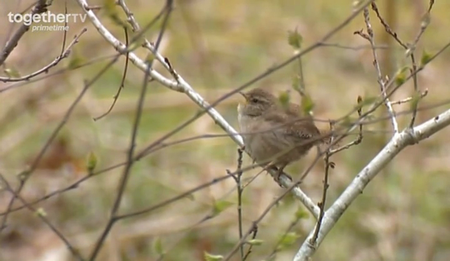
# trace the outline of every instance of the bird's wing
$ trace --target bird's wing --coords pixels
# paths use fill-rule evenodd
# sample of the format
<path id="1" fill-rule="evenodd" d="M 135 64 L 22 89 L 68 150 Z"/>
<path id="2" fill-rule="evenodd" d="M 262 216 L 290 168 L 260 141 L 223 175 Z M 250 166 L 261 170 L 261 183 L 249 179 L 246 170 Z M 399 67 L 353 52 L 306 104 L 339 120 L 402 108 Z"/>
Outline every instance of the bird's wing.
<path id="1" fill-rule="evenodd" d="M 311 138 L 319 136 L 320 132 L 314 124 L 311 117 L 299 117 L 292 114 L 277 112 L 279 113 L 271 113 L 267 115 L 266 119 L 276 132 L 280 131 L 282 135 L 287 135 L 293 137 L 297 142 L 301 142 Z"/>

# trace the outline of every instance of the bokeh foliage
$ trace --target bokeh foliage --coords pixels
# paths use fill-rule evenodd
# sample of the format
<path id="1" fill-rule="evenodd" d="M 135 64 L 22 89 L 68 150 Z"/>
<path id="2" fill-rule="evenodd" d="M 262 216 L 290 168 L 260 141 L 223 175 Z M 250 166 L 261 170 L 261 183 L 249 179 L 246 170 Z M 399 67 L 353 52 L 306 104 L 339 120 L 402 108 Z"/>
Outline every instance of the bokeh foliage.
<path id="1" fill-rule="evenodd" d="M 351 1 L 237 0 L 220 1 L 178 0 L 160 50 L 180 74 L 210 102 L 294 54 L 288 40 L 288 32 L 296 30 L 302 35 L 302 46 L 313 44 L 352 12 Z M 449 167 L 448 130 L 444 130 L 432 138 L 406 150 L 368 186 L 328 236 L 317 253 L 316 260 L 447 260 L 450 256 L 450 194 L 447 185 Z M 99 260 L 158 260 L 162 253 L 163 260 L 202 260 L 204 253 L 225 254 L 238 240 L 235 183 L 229 179 L 150 213 L 121 221 L 113 230 L 103 249 Z M 86 158 L 92 151 L 98 159 L 97 170 L 125 161 L 137 98 L 144 74 L 131 65 L 121 96 L 111 114 L 98 121 L 91 120 L 108 110 L 122 77 L 124 62 L 122 57 L 88 92 L 48 152 L 23 193 L 25 199 L 32 200 L 65 186 L 86 175 Z M 108 61 L 104 59 L 75 70 L 64 70 L 59 74 L 0 93 L 0 172 L 15 184 L 15 175 L 30 164 L 83 86 L 83 80 L 92 78 Z M 120 213 L 138 210 L 155 204 L 225 174 L 227 169 L 236 169 L 236 145 L 226 137 L 196 140 L 164 148 L 135 163 Z M 377 96 L 379 92 L 370 49 L 330 46 L 317 49 L 302 58 L 305 87 L 314 102 L 314 116 L 320 119 L 338 118 L 353 108 L 358 95 L 368 98 Z M 78 187 L 39 204 L 59 229 L 84 253 L 88 253 L 108 217 L 122 168 L 117 168 L 89 180 Z M 155 82 L 150 82 L 136 146 L 143 148 L 195 114 L 199 109 L 184 94 L 171 91 Z M 45 260 L 43 254 L 65 248 L 58 238 L 28 210 L 22 210 L 10 215 L 7 232 L 0 236 L 0 260 Z M 362 144 L 335 156 L 336 169 L 332 170 L 328 200 L 334 200 L 356 174 L 379 150 L 392 131 L 389 123 L 380 122 L 366 127 Z M 55 59 L 61 46 L 62 32 L 27 33 L 6 64 L 24 75 Z M 300 204 L 288 195 L 259 225 L 258 239 L 263 240 L 262 245 L 254 245 L 249 260 L 263 260 L 275 250 L 275 246 L 296 216 Z M 268 175 L 262 174 L 244 190 L 243 223 L 246 230 L 273 199 L 283 192 Z M 419 88 L 430 92 L 420 105 L 431 106 L 449 98 L 449 51 L 429 65 L 419 76 Z M 382 11 L 395 6 L 396 31 L 403 40 L 411 41 L 416 34 L 429 1 L 378 1 Z M 115 50 L 87 23 L 70 24 L 69 39 L 85 25 L 89 30 L 75 47 L 71 58 L 50 71 L 55 72 L 68 66 L 73 56 L 85 62 L 115 55 Z M 431 16 L 431 23 L 418 46 L 418 54 L 424 50 L 433 53 L 448 42 L 450 2 L 438 0 Z M 301 99 L 291 88 L 292 80 L 298 73 L 298 64 L 294 63 L 253 85 L 269 88 L 277 94 L 291 89 L 291 100 L 298 103 Z M 278 252 L 275 260 L 289 260 L 314 224 L 313 218 L 307 215 L 297 222 L 289 239 Z M 352 33 L 365 27 L 361 15 L 328 42 L 342 46 L 367 46 L 367 42 Z M 203 134 L 224 134 L 209 117 L 204 116 L 173 137 L 171 141 Z M 157 14 L 165 1 L 126 1 L 142 26 Z M 323 165 L 320 161 L 301 187 L 316 201 L 320 200 Z M 236 106 L 240 99 L 237 94 L 216 107 L 232 125 L 236 127 Z M 402 48 L 393 44 L 388 63 L 395 71 L 409 63 Z M 287 169 L 294 177 L 316 155 L 311 154 L 305 159 Z M 412 83 L 407 83 L 391 99 L 404 99 L 412 94 Z M 418 112 L 419 123 L 442 111 L 443 107 Z M 104 24 L 119 38 L 124 33 L 103 13 Z M 208 219 L 218 201 L 232 203 L 212 218 Z M 373 17 L 377 38 L 382 46 L 385 33 Z M 0 193 L 0 211 L 4 211 L 10 196 L 6 193 Z M 1 23 L 0 39 L 4 42 L 11 24 Z M 66 3 L 71 14 L 82 12 L 73 0 Z M 52 12 L 63 12 L 64 2 L 55 1 L 51 7 Z M 159 29 L 153 26 L 146 34 L 147 39 L 155 40 Z M 15 11 L 15 4 L 1 2 L 2 9 Z M 403 128 L 408 122 L 407 114 L 398 118 Z M 245 180 L 258 173 L 259 168 L 244 174 Z M 394 107 L 398 111 L 406 111 L 411 108 L 407 104 Z M 32 2 L 22 1 L 21 8 Z M 0 88 L 11 85 L 0 82 Z M 328 124 L 321 124 L 319 128 L 326 129 Z M 90 1 L 93 6 L 102 1 Z"/>

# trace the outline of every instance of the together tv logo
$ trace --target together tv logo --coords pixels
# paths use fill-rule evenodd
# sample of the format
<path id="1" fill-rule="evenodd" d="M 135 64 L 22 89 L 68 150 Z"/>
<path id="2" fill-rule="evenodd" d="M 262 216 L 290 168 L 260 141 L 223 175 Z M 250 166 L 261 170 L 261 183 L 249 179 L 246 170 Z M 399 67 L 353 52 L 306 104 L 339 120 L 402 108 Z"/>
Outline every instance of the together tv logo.
<path id="1" fill-rule="evenodd" d="M 70 23 L 85 22 L 86 18 L 86 14 L 71 14 L 67 13 L 63 14 L 61 13 L 55 14 L 50 11 L 37 14 L 25 13 L 27 14 L 16 13 L 16 14 L 9 12 L 7 15 L 10 23 L 20 23 L 31 27 L 31 31 L 68 31 L 69 27 L 68 24 Z"/>

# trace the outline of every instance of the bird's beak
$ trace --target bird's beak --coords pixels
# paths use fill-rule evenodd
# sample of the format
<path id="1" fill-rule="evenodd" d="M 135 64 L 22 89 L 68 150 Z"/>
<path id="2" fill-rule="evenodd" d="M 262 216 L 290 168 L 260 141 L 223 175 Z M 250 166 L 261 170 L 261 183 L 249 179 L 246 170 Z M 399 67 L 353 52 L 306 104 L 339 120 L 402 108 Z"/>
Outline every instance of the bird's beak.
<path id="1" fill-rule="evenodd" d="M 248 103 L 247 102 L 247 95 L 243 92 L 239 91 L 239 95 L 240 93 L 245 99 L 245 103 L 244 104 Z"/>

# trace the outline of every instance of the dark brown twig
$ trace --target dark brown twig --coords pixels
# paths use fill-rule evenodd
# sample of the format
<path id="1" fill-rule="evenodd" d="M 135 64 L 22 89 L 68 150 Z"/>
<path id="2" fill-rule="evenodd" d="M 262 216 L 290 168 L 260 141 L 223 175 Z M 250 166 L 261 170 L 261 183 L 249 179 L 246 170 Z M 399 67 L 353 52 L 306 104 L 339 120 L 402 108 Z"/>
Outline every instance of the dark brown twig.
<path id="1" fill-rule="evenodd" d="M 395 101 L 392 102 L 392 105 L 398 105 L 403 104 L 408 102 L 413 101 L 416 99 L 415 97 L 409 97 L 401 100 Z M 425 91 L 419 94 L 421 95 L 417 98 L 419 99 L 421 99 L 428 95 L 428 89 L 425 89 Z M 419 111 L 419 108 L 415 109 L 418 111 Z"/>
<path id="2" fill-rule="evenodd" d="M 326 150 L 324 158 L 325 166 L 323 185 L 322 196 L 321 202 L 318 203 L 318 204 L 320 211 L 319 217 L 317 222 L 316 225 L 314 234 L 311 240 L 311 245 L 315 245 L 320 229 L 323 219 L 325 211 L 325 208 L 327 191 L 329 187 L 328 178 L 329 180 L 329 171 L 330 167 L 334 169 L 334 163 L 330 161 L 330 147 Z M 331 120 L 330 123 L 330 132 L 334 132 L 334 124 Z M 330 143 L 332 144 L 334 142 L 334 138 L 332 135 L 331 138 Z"/>
<path id="3" fill-rule="evenodd" d="M 78 104 L 90 86 L 92 86 L 100 77 L 102 75 L 114 64 L 120 55 L 116 55 L 116 57 L 93 77 L 93 79 L 89 81 L 84 83 L 84 87 L 80 93 L 68 109 L 64 116 L 62 120 L 55 129 L 52 133 L 49 138 L 40 151 L 28 170 L 22 172 L 19 176 L 20 183 L 18 187 L 15 191 L 15 194 L 19 195 L 26 183 L 29 178 L 36 169 L 48 148 L 57 136 L 59 132 L 65 125 L 69 119 L 73 112 L 75 108 Z M 14 196 L 9 203 L 7 209 L 0 226 L 0 232 L 6 223 L 8 215 L 11 209 L 15 199 Z"/>
<path id="4" fill-rule="evenodd" d="M 5 82 L 19 82 L 24 81 L 29 82 L 29 80 L 35 77 L 44 73 L 46 73 L 53 67 L 54 67 L 60 63 L 61 61 L 69 56 L 74 45 L 78 43 L 79 39 L 87 30 L 86 28 L 83 28 L 81 32 L 77 35 L 74 36 L 74 38 L 67 48 L 64 49 L 66 35 L 65 31 L 64 37 L 64 41 L 60 55 L 55 58 L 52 62 L 38 70 L 34 72 L 24 76 L 15 78 L 7 77 L 0 77 L 0 81 Z M 4 89 L 0 90 L 0 92 L 6 89 L 5 87 Z"/>
<path id="5" fill-rule="evenodd" d="M 90 261 L 94 261 L 96 258 L 106 238 L 116 221 L 118 220 L 117 215 L 127 183 L 129 177 L 131 172 L 131 169 L 134 163 L 135 144 L 139 125 L 141 120 L 142 111 L 150 75 L 150 71 L 154 61 L 152 58 L 149 62 L 147 59 L 147 68 L 145 73 L 140 95 L 137 103 L 136 114 L 132 130 L 130 144 L 127 155 L 127 161 L 123 173 L 119 182 L 119 187 L 110 213 L 110 217 L 101 235 L 96 243 L 92 252 L 89 258 Z M 173 0 L 167 0 L 163 10 L 165 10 L 165 14 L 155 47 L 156 52 L 160 44 L 166 28 L 173 6 Z"/>
<path id="6" fill-rule="evenodd" d="M 376 2 L 372 2 L 371 5 L 372 10 L 375 12 L 380 22 L 383 26 L 386 32 L 393 37 L 399 45 L 403 47 L 406 51 L 407 56 L 409 56 L 411 60 L 412 67 L 411 74 L 417 70 L 417 64 L 414 52 L 419 41 L 421 37 L 427 28 L 430 22 L 430 13 L 434 4 L 434 0 L 430 0 L 428 9 L 422 20 L 419 30 L 412 44 L 406 43 L 399 38 L 398 35 L 389 25 L 383 18 L 380 13 L 378 8 Z M 418 102 L 414 102 L 413 107 L 411 119 L 409 124 L 409 128 L 413 128 L 417 114 Z M 415 73 L 413 76 L 413 82 L 414 92 L 416 95 L 419 91 L 417 75 Z"/>
<path id="7" fill-rule="evenodd" d="M 28 25 L 22 24 L 18 30 L 13 34 L 12 38 L 8 41 L 7 42 L 5 48 L 1 51 L 0 56 L 0 65 L 3 65 L 6 60 L 11 53 L 18 44 L 18 43 L 24 34 L 29 30 L 30 26 L 31 25 Z M 42 13 L 46 11 L 48 6 L 46 0 L 39 0 L 35 3 L 37 4 L 32 8 L 31 13 L 32 16 L 36 14 L 38 14 Z"/>
<path id="8" fill-rule="evenodd" d="M 396 134 L 399 130 L 398 125 L 396 118 L 395 112 L 390 102 L 389 97 L 387 94 L 387 86 L 386 88 L 387 81 L 383 78 L 377 52 L 375 48 L 375 38 L 374 34 L 370 20 L 369 11 L 367 7 L 363 11 L 364 20 L 366 25 L 367 35 L 361 32 L 356 34 L 362 35 L 364 39 L 368 40 L 371 46 L 372 46 L 373 64 L 375 68 L 377 76 L 377 81 L 380 87 L 381 94 L 384 99 L 384 103 L 390 116 L 393 129 Z M 373 2 L 370 4 L 372 5 L 375 3 Z"/>
<path id="9" fill-rule="evenodd" d="M 238 217 L 238 226 L 239 238 L 242 238 L 243 234 L 242 205 L 242 197 L 243 189 L 241 181 L 243 172 L 242 171 L 243 154 L 243 150 L 239 148 L 238 147 L 238 152 L 237 169 L 235 179 L 237 187 L 238 207 L 237 205 Z M 245 260 L 244 257 L 244 249 L 242 245 L 240 251 L 242 261 L 243 260 Z M 249 253 L 251 249 L 251 245 L 248 251 Z"/>
<path id="10" fill-rule="evenodd" d="M 247 260 L 247 259 L 250 255 L 252 251 L 253 244 L 251 244 L 242 260 L 244 261 Z M 250 233 L 252 233 L 252 237 L 251 237 L 253 241 L 256 237 L 258 232 L 258 228 L 257 226 L 253 226 L 253 231 Z"/>
<path id="11" fill-rule="evenodd" d="M 361 121 L 363 120 L 362 111 L 362 100 L 361 96 L 358 96 L 357 101 L 357 112 L 359 117 L 358 121 L 361 122 L 357 125 L 359 125 L 359 130 L 358 135 L 356 139 L 342 146 L 335 149 L 329 149 L 327 152 L 327 156 L 330 157 L 334 154 L 335 154 L 343 150 L 349 149 L 351 147 L 360 144 L 363 138 L 363 124 Z M 332 122 L 330 122 L 330 127 L 332 127 L 332 132 L 334 132 L 334 126 Z M 332 142 L 333 140 L 334 139 L 332 135 Z"/>
<path id="12" fill-rule="evenodd" d="M 273 207 L 277 205 L 279 201 L 287 195 L 293 188 L 298 186 L 302 181 L 302 179 L 298 180 L 300 181 L 294 182 L 293 182 L 291 186 L 285 189 L 285 191 L 270 204 L 268 206 L 262 213 L 254 222 L 253 220 L 253 224 L 251 227 L 235 245 L 223 259 L 225 261 L 230 260 L 232 256 L 236 253 L 240 247 L 241 244 L 245 244 L 247 238 L 254 230 L 254 229 L 263 219 L 270 211 Z M 306 173 L 309 173 L 313 167 L 318 161 L 320 159 L 320 155 L 318 155 L 310 165 L 304 171 L 304 175 L 303 173 L 302 177 L 306 175 Z"/>
<path id="13" fill-rule="evenodd" d="M 237 206 L 238 218 L 238 230 L 239 238 L 242 238 L 243 231 L 242 216 L 242 192 L 243 194 L 242 177 L 243 172 L 242 169 L 243 149 L 239 148 L 237 150 L 238 154 L 237 163 L 237 169 L 235 173 L 236 174 L 231 173 L 228 169 L 227 174 L 231 176 L 234 180 L 236 182 L 237 190 L 237 198 L 238 202 Z M 245 246 L 241 245 L 240 250 L 241 260 L 244 260 L 244 247 Z"/>
<path id="14" fill-rule="evenodd" d="M 13 195 L 13 198 L 17 198 L 18 200 L 22 202 L 22 204 L 34 214 L 50 228 L 64 243 L 72 254 L 77 260 L 82 261 L 84 260 L 80 254 L 77 249 L 75 249 L 65 236 L 46 218 L 45 212 L 36 209 L 27 203 L 20 195 L 16 193 L 7 180 L 2 176 L 4 175 L 0 174 L 0 179 L 3 184 L 5 189 Z"/>
<path id="15" fill-rule="evenodd" d="M 121 82 L 116 94 L 115 94 L 113 98 L 113 102 L 108 110 L 103 114 L 97 117 L 93 118 L 94 121 L 96 121 L 106 116 L 111 112 L 115 105 L 119 97 L 121 92 L 124 87 L 125 82 L 128 70 L 129 58 L 128 60 L 129 54 L 129 52 L 126 52 L 125 57 L 126 58 L 125 61 L 124 70 L 122 76 Z M 128 50 L 129 43 L 128 34 L 126 27 L 124 27 L 125 41 Z"/>

